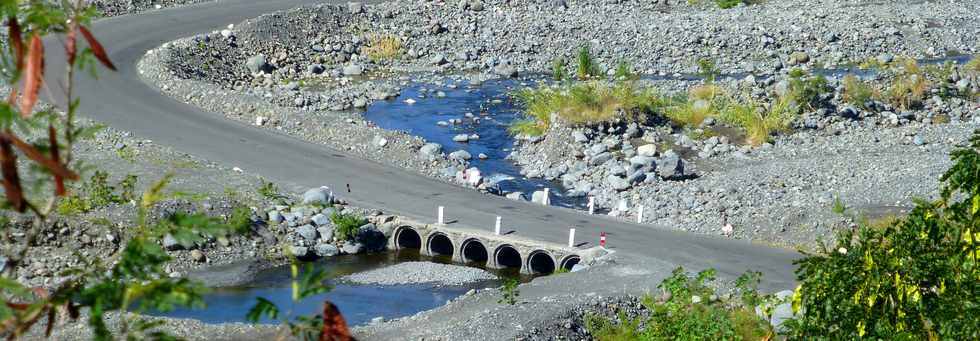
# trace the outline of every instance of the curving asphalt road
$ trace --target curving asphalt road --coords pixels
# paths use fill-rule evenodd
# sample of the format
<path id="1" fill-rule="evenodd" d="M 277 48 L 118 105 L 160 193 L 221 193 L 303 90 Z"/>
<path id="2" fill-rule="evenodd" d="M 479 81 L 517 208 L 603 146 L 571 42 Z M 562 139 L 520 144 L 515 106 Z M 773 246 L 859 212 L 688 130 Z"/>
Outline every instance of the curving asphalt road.
<path id="1" fill-rule="evenodd" d="M 535 205 L 487 195 L 421 176 L 412 172 L 361 159 L 327 147 L 229 120 L 218 114 L 209 113 L 166 96 L 140 79 L 135 65 L 145 52 L 166 42 L 212 30 L 269 12 L 317 2 L 306 0 L 238 0 L 207 3 L 98 20 L 92 30 L 106 47 L 119 72 L 100 71 L 98 80 L 82 76 L 77 82 L 78 96 L 82 99 L 80 112 L 98 121 L 195 155 L 230 166 L 236 166 L 276 181 L 310 187 L 327 184 L 339 188 L 348 182 L 355 190 L 352 194 L 343 193 L 343 198 L 359 206 L 376 207 L 424 221 L 433 221 L 438 204 L 446 206 L 447 219 L 462 227 L 492 227 L 496 215 L 504 216 L 504 225 L 521 236 L 554 243 L 566 243 L 568 227 L 577 227 L 578 240 L 596 243 L 600 230 L 607 231 L 610 247 L 625 253 L 647 256 L 694 269 L 713 267 L 721 274 L 735 276 L 749 269 L 765 273 L 764 288 L 785 289 L 794 287 L 792 260 L 800 256 L 796 252 L 743 242 L 624 222 L 601 216 L 589 216 L 571 210 Z M 65 63 L 63 57 L 52 54 L 46 75 L 62 74 Z M 48 50 L 60 49 L 59 40 L 46 41 Z M 57 92 L 59 79 L 48 79 L 48 86 Z"/>

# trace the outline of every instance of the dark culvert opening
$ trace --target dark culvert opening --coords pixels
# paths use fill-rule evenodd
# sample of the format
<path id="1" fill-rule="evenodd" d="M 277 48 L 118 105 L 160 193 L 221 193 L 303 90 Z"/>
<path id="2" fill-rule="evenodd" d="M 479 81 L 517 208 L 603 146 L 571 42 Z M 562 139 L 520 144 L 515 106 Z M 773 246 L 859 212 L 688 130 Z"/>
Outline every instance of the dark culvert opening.
<path id="1" fill-rule="evenodd" d="M 462 248 L 463 258 L 464 262 L 471 263 L 486 264 L 488 257 L 488 253 L 486 247 L 480 242 L 476 240 L 469 240 L 463 244 Z"/>
<path id="2" fill-rule="evenodd" d="M 497 251 L 495 256 L 495 260 L 498 267 L 505 268 L 514 268 L 521 269 L 521 257 L 519 252 L 514 248 L 510 246 L 505 245 L 500 247 Z"/>
<path id="3" fill-rule="evenodd" d="M 561 267 L 562 268 L 566 270 L 572 270 L 573 267 L 581 261 L 580 257 L 576 256 L 569 256 L 562 262 Z"/>
<path id="4" fill-rule="evenodd" d="M 396 246 L 398 249 L 407 248 L 420 249 L 422 245 L 421 237 L 414 229 L 410 228 L 401 229 L 396 238 Z"/>
<path id="5" fill-rule="evenodd" d="M 440 233 L 441 234 L 436 234 L 430 237 L 428 249 L 431 255 L 441 255 L 452 256 L 454 249 L 452 242 L 449 237 L 445 235 Z"/>
<path id="6" fill-rule="evenodd" d="M 552 257 L 548 254 L 544 252 L 536 252 L 532 253 L 529 259 L 529 269 L 531 273 L 538 274 L 549 274 L 555 272 L 555 263 Z"/>

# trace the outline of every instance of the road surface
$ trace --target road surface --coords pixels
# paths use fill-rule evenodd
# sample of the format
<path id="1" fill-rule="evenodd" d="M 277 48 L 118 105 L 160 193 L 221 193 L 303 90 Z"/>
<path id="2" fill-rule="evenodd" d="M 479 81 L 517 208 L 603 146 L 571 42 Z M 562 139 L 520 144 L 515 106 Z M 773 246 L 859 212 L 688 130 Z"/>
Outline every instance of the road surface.
<path id="1" fill-rule="evenodd" d="M 735 276 L 750 269 L 765 273 L 764 288 L 785 289 L 794 287 L 792 260 L 800 256 L 797 252 L 717 237 L 693 234 L 654 226 L 634 224 L 603 216 L 589 216 L 573 210 L 543 206 L 491 196 L 422 176 L 410 171 L 361 159 L 327 147 L 226 119 L 221 114 L 209 113 L 166 96 L 140 79 L 136 65 L 146 51 L 173 40 L 215 30 L 261 14 L 317 2 L 298 0 L 238 0 L 206 3 L 100 20 L 94 23 L 93 32 L 104 43 L 119 72 L 100 70 L 98 80 L 83 75 L 76 82 L 77 95 L 82 99 L 79 113 L 114 127 L 203 158 L 245 170 L 279 182 L 309 187 L 327 185 L 340 190 L 347 182 L 356 190 L 349 194 L 340 191 L 343 199 L 361 207 L 374 208 L 424 221 L 434 221 L 438 205 L 446 206 L 447 220 L 458 226 L 491 229 L 497 215 L 504 216 L 504 226 L 522 236 L 555 243 L 566 243 L 569 227 L 577 227 L 577 240 L 591 242 L 588 246 L 596 246 L 600 230 L 607 232 L 609 247 L 624 253 L 652 257 L 694 269 L 713 267 L 721 274 Z M 53 52 L 47 64 L 48 86 L 56 92 L 65 63 L 63 57 Z M 48 50 L 60 49 L 59 40 L 48 40 Z"/>

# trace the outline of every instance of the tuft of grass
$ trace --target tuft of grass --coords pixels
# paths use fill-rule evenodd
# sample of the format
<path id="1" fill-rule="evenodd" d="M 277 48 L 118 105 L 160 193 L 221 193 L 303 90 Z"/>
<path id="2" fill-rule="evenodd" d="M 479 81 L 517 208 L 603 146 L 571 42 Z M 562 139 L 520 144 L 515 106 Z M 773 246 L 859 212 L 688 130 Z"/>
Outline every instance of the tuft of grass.
<path id="1" fill-rule="evenodd" d="M 576 77 L 582 81 L 601 77 L 601 71 L 598 65 L 592 56 L 591 51 L 588 45 L 584 45 L 580 47 L 577 57 Z"/>
<path id="2" fill-rule="evenodd" d="M 533 137 L 543 135 L 547 129 L 547 125 L 541 121 L 533 119 L 523 119 L 513 122 L 507 130 L 513 135 L 516 136 L 520 135 Z"/>
<path id="3" fill-rule="evenodd" d="M 560 82 L 564 81 L 564 80 L 568 79 L 568 75 L 566 69 L 567 64 L 564 58 L 558 58 L 555 59 L 552 63 L 552 76 L 555 81 Z"/>
<path id="4" fill-rule="evenodd" d="M 930 83 L 925 74 L 914 59 L 910 58 L 903 58 L 892 63 L 892 69 L 895 73 L 895 76 L 887 91 L 887 97 L 889 101 L 893 106 L 902 110 L 907 110 L 919 104 L 925 97 L 930 87 Z"/>
<path id="5" fill-rule="evenodd" d="M 334 225 L 336 238 L 340 240 L 350 240 L 355 237 L 360 226 L 367 224 L 367 220 L 362 217 L 352 214 L 335 213 L 331 215 L 331 221 Z"/>
<path id="6" fill-rule="evenodd" d="M 836 195 L 833 201 L 832 206 L 832 212 L 841 215 L 845 214 L 847 210 L 847 206 L 846 205 L 840 197 L 839 195 Z"/>
<path id="7" fill-rule="evenodd" d="M 980 56 L 976 56 L 964 65 L 961 70 L 965 73 L 972 75 L 976 77 L 980 77 Z"/>
<path id="8" fill-rule="evenodd" d="M 640 89 L 632 82 L 622 82 L 586 81 L 558 87 L 544 86 L 520 90 L 513 95 L 524 107 L 527 119 L 517 121 L 510 129 L 512 133 L 526 133 L 539 135 L 551 125 L 552 115 L 556 114 L 562 121 L 574 126 L 579 125 L 589 125 L 619 119 L 634 121 L 642 120 L 665 104 L 658 94 L 650 89 Z"/>
<path id="9" fill-rule="evenodd" d="M 715 0 L 716 5 L 720 8 L 723 9 L 727 9 L 735 7 L 740 4 L 743 3 L 743 0 Z"/>
<path id="10" fill-rule="evenodd" d="M 846 102 L 863 109 L 867 109 L 867 103 L 880 95 L 876 89 L 871 85 L 863 81 L 862 81 L 852 74 L 848 74 L 842 79 L 843 91 L 843 100 Z"/>
<path id="11" fill-rule="evenodd" d="M 617 65 L 614 75 L 614 79 L 619 80 L 635 80 L 637 77 L 634 71 L 632 65 L 628 62 L 622 59 Z"/>
<path id="12" fill-rule="evenodd" d="M 388 34 L 390 35 L 371 35 L 369 42 L 369 46 L 363 48 L 364 52 L 372 62 L 376 63 L 386 61 L 391 61 L 396 59 L 402 55 L 402 41 L 396 36 Z"/>
<path id="13" fill-rule="evenodd" d="M 717 116 L 718 112 L 726 105 L 727 99 L 727 95 L 721 87 L 711 84 L 706 84 L 690 88 L 686 97 L 675 99 L 676 104 L 669 106 L 665 112 L 665 115 L 678 126 L 691 127 L 696 127 L 702 124 L 705 119 L 709 117 Z"/>
<path id="14" fill-rule="evenodd" d="M 746 132 L 748 142 L 753 145 L 758 145 L 769 142 L 773 133 L 788 130 L 791 123 L 797 116 L 798 110 L 794 101 L 788 96 L 778 97 L 769 107 L 768 110 L 764 110 L 758 103 L 751 99 L 743 101 L 732 101 L 720 112 L 718 118 L 722 121 L 743 128 Z"/>

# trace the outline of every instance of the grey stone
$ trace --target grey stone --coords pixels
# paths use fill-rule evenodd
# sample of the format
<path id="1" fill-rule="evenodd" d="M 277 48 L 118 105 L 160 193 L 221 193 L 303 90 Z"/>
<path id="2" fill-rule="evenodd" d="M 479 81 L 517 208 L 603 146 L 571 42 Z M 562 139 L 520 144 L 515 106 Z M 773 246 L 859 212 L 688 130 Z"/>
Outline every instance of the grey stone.
<path id="1" fill-rule="evenodd" d="M 348 9 L 349 9 L 351 13 L 356 14 L 362 13 L 365 11 L 365 7 L 363 3 L 359 2 L 349 2 L 348 5 Z"/>
<path id="2" fill-rule="evenodd" d="M 324 241 L 329 241 L 333 240 L 334 235 L 334 231 L 333 227 L 329 226 L 321 226 L 316 229 L 320 239 Z"/>
<path id="3" fill-rule="evenodd" d="M 456 142 L 468 142 L 469 140 L 469 135 L 465 134 L 458 134 L 453 137 L 453 141 Z"/>
<path id="4" fill-rule="evenodd" d="M 523 192 L 511 192 L 513 193 L 508 193 L 505 197 L 509 199 L 521 201 L 525 201 L 527 200 Z"/>
<path id="5" fill-rule="evenodd" d="M 430 63 L 434 65 L 443 65 L 449 62 L 447 60 L 446 57 L 442 54 L 437 54 L 431 59 Z"/>
<path id="6" fill-rule="evenodd" d="M 307 241 L 315 241 L 317 238 L 317 232 L 315 228 L 311 225 L 307 224 L 296 228 L 296 233 L 301 237 Z"/>
<path id="7" fill-rule="evenodd" d="M 641 156 L 652 157 L 656 155 L 656 145 L 652 144 L 647 144 L 645 145 L 639 146 L 636 150 L 637 154 Z"/>
<path id="8" fill-rule="evenodd" d="M 330 257 L 338 255 L 340 251 L 337 247 L 332 244 L 326 243 L 322 243 L 324 244 L 319 244 L 315 246 L 314 250 L 317 256 L 322 257 Z"/>
<path id="9" fill-rule="evenodd" d="M 246 68 L 252 73 L 257 73 L 261 71 L 269 71 L 270 67 L 267 62 L 265 55 L 259 54 L 246 59 Z"/>
<path id="10" fill-rule="evenodd" d="M 364 248 L 363 244 L 359 243 L 345 243 L 343 247 L 342 246 L 342 251 L 347 254 L 358 254 L 362 252 L 363 252 Z"/>
<path id="11" fill-rule="evenodd" d="M 428 143 L 419 148 L 419 153 L 424 156 L 436 156 L 440 154 L 442 149 L 441 145 L 437 143 Z"/>
<path id="12" fill-rule="evenodd" d="M 342 71 L 345 76 L 352 76 L 361 75 L 364 71 L 362 66 L 353 64 L 349 65 L 344 66 Z"/>
<path id="13" fill-rule="evenodd" d="M 915 135 L 913 139 L 913 143 L 917 146 L 921 146 L 926 144 L 926 143 L 923 138 L 919 135 Z"/>
<path id="14" fill-rule="evenodd" d="M 183 249 L 183 245 L 180 244 L 172 235 L 168 233 L 163 238 L 162 242 L 164 249 L 169 250 L 178 250 Z"/>
<path id="15" fill-rule="evenodd" d="M 449 158 L 452 160 L 460 162 L 466 161 L 471 159 L 472 157 L 470 153 L 464 150 L 458 150 L 449 154 Z"/>
<path id="16" fill-rule="evenodd" d="M 549 195 L 543 190 L 539 190 L 541 191 L 536 191 L 532 193 L 532 195 L 531 202 L 544 205 L 550 203 L 550 201 L 548 197 Z"/>
<path id="17" fill-rule="evenodd" d="M 667 179 L 671 179 L 683 177 L 685 175 L 684 162 L 677 154 L 672 152 L 665 153 L 664 157 L 658 162 L 657 171 L 661 178 Z"/>
<path id="18" fill-rule="evenodd" d="M 512 66 L 508 65 L 497 65 L 493 70 L 495 74 L 502 77 L 511 78 L 517 77 L 518 73 L 517 69 Z"/>
<path id="19" fill-rule="evenodd" d="M 308 247 L 298 246 L 293 245 L 290 249 L 293 256 L 298 257 L 305 257 L 308 253 Z"/>
<path id="20" fill-rule="evenodd" d="M 191 259 L 196 262 L 202 262 L 206 260 L 206 257 L 204 253 L 200 250 L 195 249 L 190 252 Z"/>
<path id="21" fill-rule="evenodd" d="M 580 143 L 584 143 L 589 141 L 589 140 L 585 133 L 579 130 L 576 130 L 572 132 L 572 136 L 574 141 Z"/>
<path id="22" fill-rule="evenodd" d="M 268 212 L 268 219 L 269 223 L 277 224 L 283 222 L 284 218 L 280 212 L 276 210 L 274 210 Z"/>
<path id="23" fill-rule="evenodd" d="M 628 190 L 631 186 L 627 179 L 617 176 L 611 175 L 606 177 L 606 181 L 609 186 L 618 191 Z"/>
<path id="24" fill-rule="evenodd" d="M 589 152 L 593 155 L 598 155 L 603 153 L 607 151 L 608 147 L 604 144 L 600 143 L 589 147 Z"/>
<path id="25" fill-rule="evenodd" d="M 321 213 L 315 215 L 311 218 L 312 222 L 318 226 L 323 226 L 331 224 L 331 221 L 329 217 Z"/>
<path id="26" fill-rule="evenodd" d="M 318 188 L 312 188 L 303 193 L 303 199 L 302 204 L 314 204 L 329 205 L 333 203 L 334 199 L 333 194 L 329 187 L 325 186 L 322 186 Z"/>
<path id="27" fill-rule="evenodd" d="M 638 170 L 633 173 L 627 177 L 626 181 L 630 184 L 632 185 L 636 185 L 642 183 L 646 178 L 646 173 L 641 170 Z"/>
<path id="28" fill-rule="evenodd" d="M 592 165 L 599 165 L 603 164 L 613 158 L 612 154 L 608 153 L 609 152 L 605 152 L 595 156 L 590 160 L 589 164 Z"/>

